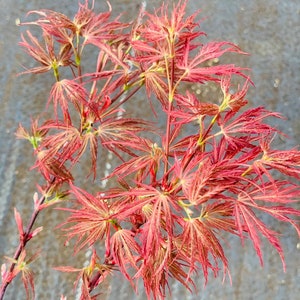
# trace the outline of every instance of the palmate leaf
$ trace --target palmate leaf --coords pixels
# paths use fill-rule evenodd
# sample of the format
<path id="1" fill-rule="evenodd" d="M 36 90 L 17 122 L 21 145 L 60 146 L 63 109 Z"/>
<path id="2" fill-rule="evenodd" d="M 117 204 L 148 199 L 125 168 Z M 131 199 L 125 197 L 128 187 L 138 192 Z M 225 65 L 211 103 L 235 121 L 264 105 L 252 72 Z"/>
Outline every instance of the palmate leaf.
<path id="1" fill-rule="evenodd" d="M 143 74 L 144 76 L 146 91 L 149 99 L 150 99 L 152 94 L 155 94 L 156 97 L 160 102 L 163 108 L 167 108 L 168 99 L 168 95 L 167 91 L 168 89 L 167 84 L 164 79 L 163 75 L 166 75 L 164 74 L 159 74 L 166 71 L 162 70 L 164 71 L 153 70 L 149 69 L 151 70 L 148 70 Z"/>
<path id="2" fill-rule="evenodd" d="M 110 254 L 111 258 L 116 265 L 124 276 L 133 284 L 131 277 L 129 273 L 129 267 L 133 268 L 137 270 L 138 269 L 137 264 L 137 260 L 140 256 L 140 247 L 135 239 L 134 234 L 131 230 L 124 229 L 120 229 L 115 232 L 112 236 L 110 240 Z"/>
<path id="3" fill-rule="evenodd" d="M 227 190 L 231 186 L 234 181 L 235 176 L 239 175 L 241 171 L 237 170 L 237 169 L 235 164 L 231 164 L 230 161 L 224 160 L 221 162 L 212 163 L 212 159 L 208 157 L 209 158 L 203 158 L 197 169 L 192 171 L 189 177 L 184 184 L 186 187 L 183 186 L 183 190 L 184 194 L 191 204 L 196 205 L 203 203 L 205 203 L 211 199 L 219 199 L 223 192 Z"/>
<path id="4" fill-rule="evenodd" d="M 130 155 L 135 156 L 135 155 L 130 148 L 135 148 L 139 141 L 137 134 L 142 131 L 149 130 L 150 125 L 148 122 L 138 119 L 123 118 L 119 118 L 116 116 L 105 118 L 97 128 L 97 135 L 99 136 L 102 146 L 106 148 L 114 153 L 119 157 L 118 151 L 126 153 Z"/>
<path id="5" fill-rule="evenodd" d="M 199 101 L 195 95 L 187 91 L 186 96 L 180 95 L 175 95 L 176 105 L 171 113 L 172 117 L 180 119 L 175 121 L 175 125 L 177 123 L 181 124 L 190 123 L 193 121 L 198 121 L 202 118 L 206 116 L 216 116 L 219 112 L 219 106 L 216 104 L 208 102 L 203 102 Z"/>
<path id="6" fill-rule="evenodd" d="M 183 79 L 183 81 L 192 82 L 204 83 L 210 81 L 215 82 L 219 82 L 220 80 L 219 76 L 229 75 L 233 74 L 242 75 L 243 68 L 236 67 L 236 66 L 232 64 L 215 66 L 208 67 L 204 67 L 192 68 L 188 70 L 187 74 Z"/>
<path id="7" fill-rule="evenodd" d="M 54 158 L 50 155 L 48 155 L 48 151 L 46 150 L 42 150 L 37 153 L 37 158 L 35 163 L 32 168 L 32 169 L 37 168 L 39 171 L 41 175 L 43 175 L 45 179 L 49 182 L 51 182 L 51 177 L 53 176 L 55 177 L 57 181 L 64 182 L 69 182 L 74 180 L 74 179 L 69 169 L 63 163 L 63 162 L 56 158 Z"/>
<path id="8" fill-rule="evenodd" d="M 58 108 L 62 111 L 65 122 L 70 122 L 71 120 L 69 109 L 70 104 L 72 103 L 75 109 L 80 112 L 80 109 L 82 106 L 87 104 L 87 97 L 88 93 L 82 84 L 80 84 L 75 80 L 63 79 L 53 84 L 48 101 L 48 106 L 51 100 L 53 103 L 56 119 L 58 119 Z"/>
<path id="9" fill-rule="evenodd" d="M 234 208 L 234 213 L 236 221 L 237 226 L 242 240 L 244 239 L 244 232 L 248 232 L 250 239 L 251 239 L 255 250 L 260 260 L 260 262 L 263 266 L 263 256 L 261 248 L 261 241 L 259 235 L 260 233 L 266 237 L 272 246 L 276 249 L 279 254 L 283 264 L 285 270 L 285 264 L 284 259 L 283 250 L 280 244 L 278 237 L 277 238 L 278 233 L 269 229 L 266 224 L 263 223 L 256 215 L 251 208 L 243 203 L 237 202 Z"/>
<path id="10" fill-rule="evenodd" d="M 263 264 L 260 235 L 265 236 L 270 243 L 277 251 L 282 261 L 283 267 L 285 270 L 285 265 L 283 251 L 278 237 L 278 233 L 268 228 L 266 224 L 262 222 L 260 217 L 257 216 L 256 211 L 258 211 L 269 214 L 277 220 L 289 223 L 295 228 L 300 237 L 300 231 L 297 222 L 288 216 L 300 216 L 299 210 L 283 205 L 296 200 L 299 195 L 299 188 L 285 181 L 276 181 L 265 184 L 262 188 L 248 181 L 248 186 L 241 187 L 241 191 L 238 196 L 237 200 L 233 200 L 233 213 L 235 217 L 237 230 L 238 230 L 242 242 L 246 231 L 252 241 L 255 250 L 260 260 L 261 264 Z M 280 205 L 265 205 L 265 203 L 280 203 Z"/>
<path id="11" fill-rule="evenodd" d="M 122 194 L 132 199 L 127 201 L 121 207 L 117 217 L 120 222 L 128 220 L 130 217 L 134 218 L 138 215 L 144 215 L 143 220 L 134 236 L 132 231 L 123 231 L 119 233 L 125 232 L 123 238 L 129 238 L 127 247 L 131 251 L 135 248 L 135 252 L 138 252 L 140 264 L 134 277 L 135 279 L 142 278 L 143 280 L 147 295 L 153 293 L 153 297 L 157 300 L 158 295 L 162 295 L 166 285 L 167 285 L 166 276 L 168 272 L 168 266 L 172 260 L 170 257 L 171 253 L 171 242 L 173 234 L 174 224 L 176 218 L 172 211 L 176 209 L 175 204 L 171 196 L 156 189 L 149 185 L 143 185 L 139 188 L 134 188 Z M 116 253 L 118 262 L 124 270 L 126 276 L 127 271 L 124 267 L 128 264 L 135 266 L 137 258 L 130 254 L 130 261 L 127 261 L 126 254 L 126 250 L 121 247 Z M 129 247 L 131 243 L 134 247 Z M 119 247 L 121 241 L 119 238 Z"/>
<path id="12" fill-rule="evenodd" d="M 238 89 L 235 93 L 231 93 L 230 89 L 232 88 L 231 79 L 231 75 L 229 76 L 224 76 L 221 81 L 220 85 L 223 95 L 223 101 L 221 105 L 221 111 L 225 110 L 225 109 L 229 108 L 234 112 L 235 112 L 239 111 L 241 107 L 247 104 L 249 102 L 245 99 L 248 89 L 249 82 L 250 83 L 252 83 L 251 79 L 247 78 L 242 88 L 237 87 L 239 88 Z"/>
<path id="13" fill-rule="evenodd" d="M 193 219 L 189 218 L 190 219 L 184 219 L 181 223 L 183 231 L 181 235 L 177 237 L 178 249 L 185 261 L 188 266 L 189 270 L 188 279 L 191 275 L 193 271 L 194 273 L 199 268 L 201 268 L 206 282 L 208 278 L 208 272 L 210 268 L 213 272 L 216 277 L 220 269 L 218 265 L 220 261 L 223 263 L 224 275 L 227 271 L 228 267 L 228 263 L 223 249 L 221 245 L 214 232 L 203 222 L 198 218 Z M 214 260 L 211 263 L 211 257 Z"/>
<path id="14" fill-rule="evenodd" d="M 193 280 L 188 274 L 188 262 L 187 264 L 186 259 L 182 254 L 182 252 L 178 251 L 177 252 L 176 241 L 176 237 L 173 242 L 174 246 L 172 249 L 171 255 L 169 260 L 168 269 L 168 274 L 179 282 L 187 289 L 192 293 L 192 289 L 196 290 L 196 286 Z"/>
<path id="15" fill-rule="evenodd" d="M 134 137 L 129 141 L 125 141 L 121 144 L 129 149 L 132 148 L 132 151 L 135 151 L 134 157 L 127 161 L 121 164 L 112 172 L 110 176 L 117 175 L 120 179 L 130 174 L 135 173 L 136 175 L 136 180 L 141 181 L 150 174 L 154 178 L 159 168 L 161 160 L 164 160 L 163 154 L 163 150 L 150 140 L 145 138 Z M 139 152 L 137 155 L 135 150 Z M 118 141 L 114 142 L 118 144 Z"/>
<path id="16" fill-rule="evenodd" d="M 215 201 L 215 202 L 204 205 L 201 211 L 201 217 L 202 221 L 207 227 L 212 229 L 213 230 L 223 231 L 223 230 L 231 233 L 236 234 L 236 229 L 235 222 L 233 216 L 233 205 L 230 203 L 226 201 L 223 202 L 219 201 Z"/>
<path id="17" fill-rule="evenodd" d="M 158 253 L 153 257 L 149 257 L 146 263 L 143 264 L 135 276 L 135 277 L 143 279 L 145 291 L 148 299 L 165 299 L 167 290 L 171 295 L 172 291 L 169 281 L 172 278 L 181 283 L 185 288 L 191 292 L 197 288 L 193 280 L 188 273 L 189 269 L 189 266 L 181 252 L 177 251 L 178 243 L 175 237 L 174 240 L 167 243 L 162 240 L 161 242 L 161 246 Z"/>
<path id="18" fill-rule="evenodd" d="M 46 34 L 44 36 L 44 44 L 41 44 L 36 37 L 33 36 L 30 31 L 26 31 L 27 37 L 29 38 L 29 42 L 26 40 L 25 35 L 21 35 L 23 41 L 18 44 L 23 47 L 24 47 L 25 51 L 38 62 L 39 62 L 41 66 L 30 69 L 23 72 L 20 74 L 31 73 L 43 73 L 48 71 L 52 69 L 58 68 L 60 66 L 67 66 L 71 64 L 70 56 L 71 58 L 70 48 L 65 48 L 65 50 L 58 54 L 55 54 L 54 47 L 54 41 L 53 36 Z"/>
<path id="19" fill-rule="evenodd" d="M 100 240 L 109 240 L 111 227 L 111 221 L 114 216 L 114 206 L 110 206 L 107 201 L 98 198 L 79 188 L 72 185 L 71 191 L 78 202 L 79 206 L 77 209 L 61 208 L 60 209 L 70 212 L 72 214 L 59 227 L 66 226 L 63 230 L 67 232 L 68 240 L 76 237 L 77 241 L 75 247 L 75 252 L 79 251 L 86 246 L 92 245 Z"/>
<path id="20" fill-rule="evenodd" d="M 145 248 L 145 252 L 151 252 L 151 242 L 153 239 L 152 234 L 160 234 L 162 230 L 172 235 L 174 220 L 174 216 L 171 210 L 175 210 L 179 207 L 176 201 L 168 193 L 161 191 L 150 185 L 139 183 L 139 187 L 133 188 L 126 192 L 120 193 L 120 196 L 127 197 L 128 200 L 123 200 L 124 204 L 119 209 L 117 217 L 120 221 L 125 219 L 136 213 L 142 213 L 143 209 L 150 205 L 151 207 L 151 212 L 149 215 L 145 214 L 147 221 L 144 225 L 148 228 L 144 230 L 145 235 L 143 239 L 146 244 L 144 244 Z M 145 236 L 149 234 L 152 236 Z"/>
<path id="21" fill-rule="evenodd" d="M 150 256 L 143 260 L 141 265 L 138 271 L 133 278 L 137 279 L 141 278 L 143 280 L 144 288 L 146 294 L 148 299 L 164 299 L 166 294 L 166 289 L 168 286 L 168 264 L 170 256 L 170 242 L 166 243 L 162 238 L 160 241 L 160 246 L 155 254 Z"/>
<path id="22" fill-rule="evenodd" d="M 300 230 L 297 222 L 290 217 L 295 217 L 300 216 L 300 211 L 286 204 L 297 202 L 298 200 L 300 191 L 298 186 L 287 181 L 280 181 L 276 180 L 265 184 L 262 188 L 258 187 L 254 188 L 248 192 L 240 194 L 239 199 L 254 209 L 268 214 L 277 219 L 281 221 L 289 223 L 294 227 L 300 237 Z"/>
<path id="23" fill-rule="evenodd" d="M 126 59 L 125 58 L 125 54 L 122 50 L 123 47 L 118 47 L 120 48 L 116 49 L 107 43 L 101 40 L 93 38 L 92 40 L 90 37 L 89 42 L 95 45 L 105 52 L 112 61 L 115 64 L 123 68 L 126 72 L 129 71 L 129 66 L 125 63 Z"/>
<path id="24" fill-rule="evenodd" d="M 27 300 L 36 298 L 35 296 L 34 274 L 29 265 L 37 259 L 40 255 L 40 249 L 28 259 L 25 248 L 20 253 L 20 254 L 17 260 L 13 258 L 7 257 L 5 256 L 4 258 L 11 262 L 15 266 L 13 269 L 9 270 L 6 269 L 6 264 L 1 265 L 1 275 L 3 282 L 10 282 L 21 272 L 21 278 L 25 289 L 26 295 Z"/>
<path id="25" fill-rule="evenodd" d="M 149 64 L 150 64 L 164 57 L 162 52 L 158 49 L 149 44 L 139 40 L 135 40 L 137 41 L 132 41 L 133 50 L 138 51 L 133 59 L 141 63 L 143 62 Z"/>
<path id="26" fill-rule="evenodd" d="M 271 112 L 267 110 L 263 107 L 252 108 L 247 110 L 240 115 L 236 115 L 236 111 L 229 111 L 224 117 L 218 119 L 218 123 L 222 130 L 226 136 L 232 135 L 243 134 L 252 135 L 250 134 L 256 135 L 260 137 L 264 134 L 268 135 L 272 132 L 276 132 L 277 130 L 269 124 L 262 122 L 266 119 L 271 117 L 282 118 L 282 117 L 279 113 Z"/>
<path id="27" fill-rule="evenodd" d="M 173 234 L 174 219 L 173 215 L 171 211 L 171 202 L 169 197 L 165 195 L 161 194 L 156 196 L 153 204 L 152 213 L 148 221 L 144 224 L 144 228 L 142 230 L 142 236 L 141 238 L 144 255 L 149 256 L 155 256 L 155 253 L 157 253 L 160 246 L 160 240 L 164 238 L 165 234 L 169 238 L 171 238 Z M 161 267 L 163 266 L 159 266 L 158 269 Z"/>
<path id="28" fill-rule="evenodd" d="M 227 42 L 212 42 L 206 44 L 202 46 L 197 54 L 193 58 L 188 59 L 188 54 L 184 55 L 185 59 L 178 63 L 178 70 L 182 70 L 184 73 L 183 81 L 203 83 L 209 81 L 221 82 L 219 76 L 223 76 L 226 75 L 230 76 L 233 74 L 242 75 L 240 76 L 247 77 L 242 73 L 246 69 L 238 67 L 233 64 L 222 65 L 206 67 L 204 63 L 211 59 L 217 58 L 228 52 L 234 52 L 242 54 L 247 54 L 240 50 L 237 46 L 231 43 Z M 187 46 L 186 51 L 191 51 Z"/>
<path id="29" fill-rule="evenodd" d="M 255 161 L 254 166 L 255 169 L 261 171 L 266 174 L 270 177 L 271 176 L 269 170 L 276 170 L 284 174 L 295 178 L 300 179 L 300 152 L 297 148 L 286 150 L 273 150 L 271 147 L 272 138 L 266 138 L 260 140 L 260 146 L 263 153 L 262 158 Z"/>
<path id="30" fill-rule="evenodd" d="M 251 108 L 240 114 L 238 114 L 233 110 L 228 111 L 225 115 L 218 118 L 218 124 L 221 130 L 215 136 L 222 134 L 222 136 L 226 141 L 231 149 L 234 151 L 238 151 L 243 149 L 244 147 L 251 148 L 253 147 L 255 142 L 265 138 L 271 134 L 279 131 L 273 127 L 265 122 L 264 123 L 265 119 L 272 117 L 281 118 L 281 116 L 279 113 L 275 113 L 268 111 L 263 107 L 258 107 L 254 108 Z"/>
<path id="31" fill-rule="evenodd" d="M 188 63 L 189 66 L 193 68 L 197 66 L 198 66 L 204 62 L 212 59 L 217 58 L 228 52 L 234 52 L 242 54 L 248 54 L 244 52 L 238 47 L 238 46 L 232 43 L 224 41 L 220 42 L 215 41 L 211 41 L 202 46 L 198 53 L 192 58 L 190 60 Z"/>
<path id="32" fill-rule="evenodd" d="M 42 130 L 50 130 L 56 129 L 56 133 L 49 135 L 42 140 L 41 147 L 48 150 L 43 150 L 44 154 L 40 156 L 40 164 L 44 163 L 45 164 L 49 161 L 54 163 L 57 159 L 60 163 L 62 167 L 65 162 L 70 161 L 72 165 L 76 164 L 86 151 L 89 148 L 91 163 L 91 173 L 93 173 L 95 179 L 96 175 L 96 163 L 98 152 L 98 144 L 99 140 L 97 135 L 97 131 L 93 129 L 80 131 L 76 128 L 67 122 L 67 124 L 61 121 L 49 121 L 39 128 Z"/>
<path id="33" fill-rule="evenodd" d="M 74 22 L 80 30 L 80 34 L 85 38 L 85 44 L 95 44 L 99 41 L 107 40 L 112 41 L 121 39 L 125 37 L 125 35 L 122 30 L 130 25 L 126 23 L 119 22 L 117 18 L 111 21 L 110 19 L 111 15 L 111 6 L 107 1 L 109 8 L 107 12 L 95 14 L 93 10 L 88 8 L 88 0 L 85 5 L 81 5 L 81 8 L 75 16 L 74 18 Z"/>
<path id="34" fill-rule="evenodd" d="M 57 266 L 52 269 L 63 272 L 74 273 L 78 273 L 76 281 L 74 283 L 74 289 L 77 289 L 80 283 L 82 291 L 81 299 L 83 300 L 92 299 L 96 296 L 90 297 L 89 295 L 91 290 L 97 286 L 102 282 L 103 282 L 106 277 L 112 273 L 114 268 L 111 264 L 103 264 L 99 258 L 94 247 L 90 250 L 92 250 L 92 254 L 89 260 L 89 264 L 85 263 L 85 265 L 81 268 L 77 268 L 70 266 Z"/>

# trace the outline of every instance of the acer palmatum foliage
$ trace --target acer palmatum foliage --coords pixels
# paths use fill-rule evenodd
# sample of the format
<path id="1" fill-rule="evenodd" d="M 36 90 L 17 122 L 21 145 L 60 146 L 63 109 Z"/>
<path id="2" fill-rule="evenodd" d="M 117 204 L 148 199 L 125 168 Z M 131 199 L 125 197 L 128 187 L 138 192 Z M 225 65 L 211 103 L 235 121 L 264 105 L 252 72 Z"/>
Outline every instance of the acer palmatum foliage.
<path id="1" fill-rule="evenodd" d="M 245 69 L 233 64 L 209 64 L 227 53 L 245 54 L 234 44 L 222 41 L 203 44 L 196 13 L 185 17 L 186 0 L 174 5 L 164 5 L 153 13 L 147 13 L 143 7 L 133 23 L 124 23 L 118 18 L 111 21 L 111 6 L 107 12 L 96 13 L 89 2 L 79 3 L 79 9 L 73 19 L 55 11 L 45 10 L 28 12 L 37 19 L 20 25 L 36 25 L 42 32 L 38 38 L 28 31 L 23 35 L 20 44 L 39 65 L 23 73 L 37 73 L 52 72 L 55 80 L 47 100 L 47 110 L 53 110 L 52 119 L 33 119 L 30 131 L 19 125 L 17 136 L 29 140 L 33 147 L 36 161 L 33 166 L 44 178 L 46 186 L 38 188 L 42 198 L 34 197 L 34 212 L 27 229 L 23 229 L 21 215 L 15 209 L 15 216 L 20 236 L 19 247 L 9 267 L 2 266 L 1 300 L 8 285 L 19 272 L 23 272 L 23 280 L 29 296 L 34 292 L 33 276 L 26 261 L 25 246 L 42 228 L 33 230 L 34 221 L 41 210 L 64 199 L 67 194 L 73 201 L 73 208 L 62 208 L 68 213 L 62 227 L 69 239 L 75 238 L 75 254 L 90 247 L 94 250 L 88 267 L 68 266 L 56 266 L 57 271 L 78 272 L 82 285 L 81 299 L 95 299 L 91 292 L 102 283 L 109 273 L 120 271 L 135 289 L 138 279 L 143 281 L 147 298 L 164 299 L 171 279 L 175 279 L 191 291 L 198 285 L 193 275 L 201 272 L 206 282 L 211 271 L 216 277 L 221 270 L 226 276 L 229 267 L 221 240 L 222 231 L 239 236 L 243 240 L 249 237 L 262 264 L 261 236 L 265 237 L 278 252 L 284 266 L 283 252 L 277 233 L 261 220 L 261 213 L 265 213 L 281 221 L 290 223 L 300 233 L 295 217 L 300 215 L 290 204 L 299 199 L 300 150 L 277 150 L 272 148 L 272 141 L 280 132 L 269 124 L 267 119 L 282 117 L 262 107 L 246 108 L 246 93 L 251 81 Z M 114 155 L 118 165 L 105 179 L 118 181 L 117 187 L 100 189 L 95 195 L 72 174 L 73 166 L 81 164 L 80 159 L 87 154 L 90 158 L 90 172 L 96 180 L 101 179 L 98 170 L 99 151 L 106 150 Z M 202 99 L 187 88 L 189 83 L 203 84 L 211 82 L 219 87 L 221 97 L 217 99 Z M 143 105 L 152 116 L 150 120 L 131 118 L 124 109 L 135 103 L 134 95 L 139 91 L 144 91 Z M 83 69 L 86 56 L 94 65 L 94 70 Z M 231 82 L 237 77 L 245 82 L 237 87 Z M 105 257 L 99 257 L 96 252 L 105 246 Z M 94 46 L 94 57 L 85 48 Z"/>

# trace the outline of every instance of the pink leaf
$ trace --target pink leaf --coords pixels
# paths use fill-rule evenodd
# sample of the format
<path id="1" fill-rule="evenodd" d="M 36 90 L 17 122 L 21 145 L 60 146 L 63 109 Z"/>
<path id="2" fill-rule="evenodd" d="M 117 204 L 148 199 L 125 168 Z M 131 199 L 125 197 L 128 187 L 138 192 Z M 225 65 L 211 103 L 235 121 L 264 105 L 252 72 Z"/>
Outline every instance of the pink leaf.
<path id="1" fill-rule="evenodd" d="M 19 233 L 19 236 L 21 244 L 25 243 L 24 242 L 24 235 L 23 224 L 22 219 L 20 213 L 16 210 L 18 209 L 14 208 L 14 213 L 15 219 Z"/>

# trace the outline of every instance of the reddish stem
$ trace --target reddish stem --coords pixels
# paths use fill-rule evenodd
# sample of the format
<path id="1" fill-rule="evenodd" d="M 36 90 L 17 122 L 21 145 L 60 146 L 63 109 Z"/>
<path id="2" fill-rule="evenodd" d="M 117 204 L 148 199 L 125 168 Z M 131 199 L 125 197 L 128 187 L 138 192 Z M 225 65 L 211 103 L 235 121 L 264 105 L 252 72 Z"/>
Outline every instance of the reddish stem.
<path id="1" fill-rule="evenodd" d="M 51 189 L 56 179 L 54 176 L 50 182 L 49 182 L 44 194 L 40 199 L 32 215 L 25 231 L 24 230 L 24 235 L 22 241 L 20 241 L 17 249 L 14 255 L 13 259 L 16 261 L 19 259 L 20 255 L 28 242 L 31 239 L 30 234 L 32 230 L 34 224 L 40 211 L 39 209 L 40 205 L 42 205 L 46 199 L 46 195 Z M 3 300 L 7 288 L 11 281 L 4 280 L 1 285 L 0 290 L 0 300 Z M 9 273 L 10 274 L 12 274 L 15 268 L 16 264 L 17 263 L 11 263 L 8 274 L 5 275 L 7 279 Z"/>

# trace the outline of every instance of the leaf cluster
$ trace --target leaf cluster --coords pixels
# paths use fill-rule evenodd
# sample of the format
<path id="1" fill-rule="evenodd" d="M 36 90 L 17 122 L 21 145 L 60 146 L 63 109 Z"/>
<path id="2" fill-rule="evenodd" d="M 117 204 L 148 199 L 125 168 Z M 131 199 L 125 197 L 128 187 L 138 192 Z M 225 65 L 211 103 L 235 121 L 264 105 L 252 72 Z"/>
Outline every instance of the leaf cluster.
<path id="1" fill-rule="evenodd" d="M 147 298 L 163 299 L 166 295 L 171 279 L 175 279 L 191 291 L 198 285 L 193 276 L 201 272 L 206 282 L 211 271 L 216 277 L 222 269 L 226 276 L 229 266 L 221 240 L 224 232 L 239 236 L 242 241 L 249 237 L 262 264 L 261 236 L 265 237 L 278 252 L 284 265 L 283 251 L 277 233 L 261 220 L 261 212 L 281 221 L 289 223 L 300 233 L 296 218 L 300 213 L 290 204 L 299 199 L 300 150 L 277 150 L 272 148 L 273 137 L 282 134 L 268 122 L 269 118 L 281 118 L 280 114 L 269 111 L 263 107 L 247 108 L 247 91 L 251 82 L 246 69 L 232 64 L 209 64 L 228 53 L 245 54 L 238 46 L 226 41 L 202 43 L 204 36 L 196 19 L 198 12 L 190 16 L 185 15 L 187 1 L 180 1 L 171 7 L 164 5 L 153 13 L 148 13 L 142 8 L 136 22 L 122 23 L 119 18 L 111 20 L 111 11 L 96 13 L 86 0 L 72 20 L 61 13 L 47 10 L 29 12 L 38 18 L 34 21 L 20 24 L 38 26 L 42 31 L 42 42 L 28 31 L 19 45 L 40 65 L 24 73 L 40 73 L 52 71 L 55 79 L 47 103 L 48 110 L 53 108 L 53 119 L 47 119 L 40 125 L 38 120 L 33 120 L 31 130 L 27 132 L 21 124 L 16 135 L 32 142 L 36 160 L 34 166 L 47 182 L 53 184 L 52 192 L 58 193 L 66 184 L 73 200 L 72 208 L 64 208 L 69 214 L 62 226 L 69 239 L 76 238 L 75 253 L 87 248 L 99 249 L 100 242 L 104 242 L 105 252 L 102 261 L 94 252 L 89 268 L 58 267 L 63 271 L 78 271 L 82 282 L 82 299 L 90 299 L 90 294 L 112 271 L 119 270 L 135 289 L 138 279 L 143 281 Z M 119 184 L 112 188 L 103 188 L 94 194 L 79 184 L 82 178 L 74 178 L 72 170 L 86 153 L 90 158 L 90 172 L 98 181 L 99 151 L 106 150 L 114 155 L 118 165 L 104 180 L 114 179 Z M 220 97 L 215 99 L 202 99 L 185 87 L 194 83 L 212 83 L 218 86 Z M 126 106 L 135 105 L 138 90 L 143 92 L 142 104 L 151 115 L 152 122 L 131 117 L 126 112 Z M 82 64 L 87 44 L 95 48 L 94 71 L 87 71 Z M 243 82 L 239 87 L 232 83 L 237 78 Z M 281 172 L 285 180 L 278 179 Z M 64 79 L 61 74 L 69 74 Z"/>

